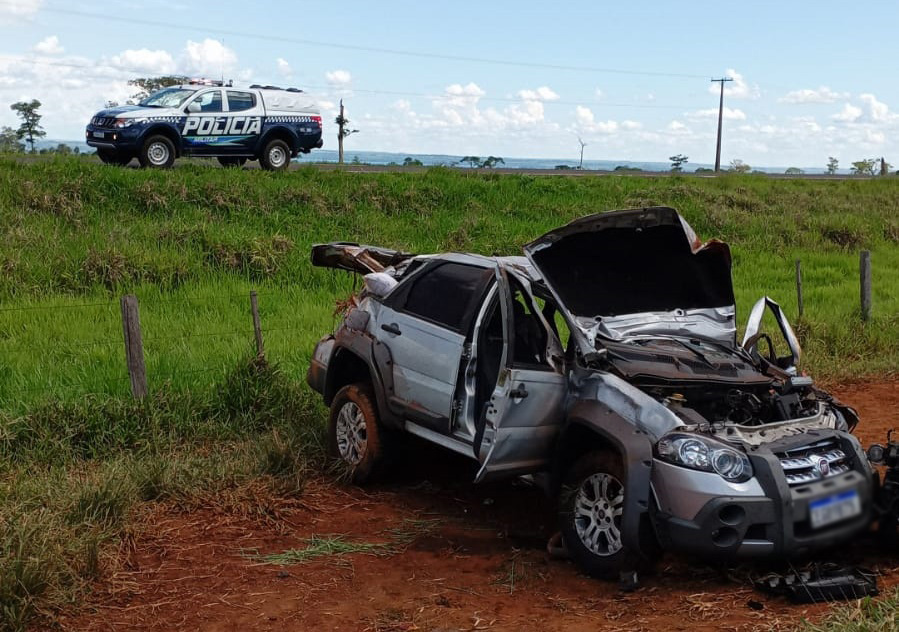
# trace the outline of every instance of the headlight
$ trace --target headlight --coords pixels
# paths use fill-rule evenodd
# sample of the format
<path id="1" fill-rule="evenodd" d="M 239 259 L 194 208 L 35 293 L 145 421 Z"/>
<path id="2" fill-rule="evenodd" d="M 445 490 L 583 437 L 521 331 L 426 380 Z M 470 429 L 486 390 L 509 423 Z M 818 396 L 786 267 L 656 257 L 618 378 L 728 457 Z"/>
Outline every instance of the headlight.
<path id="1" fill-rule="evenodd" d="M 752 467 L 746 454 L 708 437 L 702 435 L 683 433 L 671 433 L 663 437 L 656 445 L 656 454 L 660 459 L 673 464 L 701 471 L 713 472 L 730 482 L 744 482 L 753 476 Z"/>
<path id="2" fill-rule="evenodd" d="M 120 129 L 129 127 L 135 124 L 144 123 L 148 119 L 142 118 L 119 118 L 115 120 L 114 127 Z"/>

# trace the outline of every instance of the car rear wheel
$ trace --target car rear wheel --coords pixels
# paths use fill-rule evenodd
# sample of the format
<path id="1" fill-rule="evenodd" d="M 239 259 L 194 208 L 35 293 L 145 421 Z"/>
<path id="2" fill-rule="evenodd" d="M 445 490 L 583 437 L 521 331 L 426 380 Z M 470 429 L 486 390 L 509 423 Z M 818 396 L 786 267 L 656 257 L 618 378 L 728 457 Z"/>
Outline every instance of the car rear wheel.
<path id="1" fill-rule="evenodd" d="M 220 165 L 227 168 L 236 167 L 241 167 L 247 162 L 247 158 L 243 157 L 226 157 L 218 157 L 218 161 Z"/>
<path id="2" fill-rule="evenodd" d="M 381 429 L 379 425 L 375 399 L 368 385 L 359 383 L 345 386 L 338 391 L 331 404 L 328 430 L 329 452 L 345 470 L 350 480 L 357 484 L 363 484 L 369 481 L 382 461 L 382 452 Z"/>
<path id="3" fill-rule="evenodd" d="M 271 171 L 283 170 L 289 166 L 290 158 L 290 150 L 287 144 L 283 140 L 275 139 L 268 142 L 265 146 L 259 160 L 263 169 Z"/>
<path id="4" fill-rule="evenodd" d="M 138 156 L 139 161 L 142 167 L 163 168 L 167 168 L 173 165 L 175 158 L 175 149 L 173 143 L 167 137 L 160 135 L 154 135 L 147 139 L 144 143 Z"/>
<path id="5" fill-rule="evenodd" d="M 567 471 L 559 501 L 559 513 L 560 527 L 566 547 L 572 559 L 582 572 L 594 577 L 616 579 L 621 571 L 634 569 L 625 568 L 628 563 L 638 559 L 638 553 L 645 554 L 655 552 L 654 537 L 651 533 L 641 534 L 641 540 L 647 540 L 643 552 L 630 551 L 622 540 L 622 520 L 626 499 L 625 472 L 619 456 L 608 452 L 594 451 L 583 456 Z"/>
<path id="6" fill-rule="evenodd" d="M 128 164 L 134 156 L 122 154 L 114 150 L 106 149 L 98 149 L 97 153 L 102 163 L 120 166 L 124 166 Z"/>

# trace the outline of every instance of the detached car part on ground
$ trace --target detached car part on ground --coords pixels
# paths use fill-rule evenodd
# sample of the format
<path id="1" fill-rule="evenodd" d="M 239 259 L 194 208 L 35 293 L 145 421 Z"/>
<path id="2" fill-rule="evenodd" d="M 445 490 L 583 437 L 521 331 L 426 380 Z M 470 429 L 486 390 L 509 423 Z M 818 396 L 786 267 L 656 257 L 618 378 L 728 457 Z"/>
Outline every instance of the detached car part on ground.
<path id="1" fill-rule="evenodd" d="M 729 246 L 716 240 L 703 244 L 675 209 L 656 207 L 594 214 L 550 232 L 524 247 L 526 257 L 487 257 L 471 254 L 413 255 L 380 248 L 340 243 L 315 246 L 312 263 L 365 274 L 365 285 L 334 334 L 320 339 L 306 379 L 330 407 L 331 452 L 347 463 L 356 482 L 364 482 L 378 467 L 391 434 L 401 430 L 479 461 L 478 481 L 532 474 L 557 501 L 561 533 L 571 557 L 584 572 L 610 578 L 645 567 L 665 548 L 716 559 L 795 556 L 844 542 L 870 525 L 873 473 L 852 431 L 858 416 L 796 371 L 801 348 L 779 305 L 765 297 L 752 308 L 744 342 L 737 344 Z M 758 327 L 769 309 L 779 330 L 776 342 Z M 779 357 L 773 350 L 779 345 L 789 351 Z"/>

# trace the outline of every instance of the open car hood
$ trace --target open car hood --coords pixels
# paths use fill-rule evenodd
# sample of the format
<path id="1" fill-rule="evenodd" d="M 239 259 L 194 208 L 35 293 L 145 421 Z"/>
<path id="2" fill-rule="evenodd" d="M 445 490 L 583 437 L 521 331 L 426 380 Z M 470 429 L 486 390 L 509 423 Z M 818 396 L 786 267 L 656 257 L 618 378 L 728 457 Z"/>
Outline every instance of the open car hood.
<path id="1" fill-rule="evenodd" d="M 651 207 L 593 214 L 573 221 L 538 238 L 524 247 L 525 252 L 576 329 L 575 333 L 585 354 L 596 350 L 597 338 L 618 340 L 637 335 L 656 335 L 706 338 L 735 347 L 735 303 L 731 275 L 731 257 L 728 245 L 716 240 L 703 243 L 677 211 L 668 207 Z"/>

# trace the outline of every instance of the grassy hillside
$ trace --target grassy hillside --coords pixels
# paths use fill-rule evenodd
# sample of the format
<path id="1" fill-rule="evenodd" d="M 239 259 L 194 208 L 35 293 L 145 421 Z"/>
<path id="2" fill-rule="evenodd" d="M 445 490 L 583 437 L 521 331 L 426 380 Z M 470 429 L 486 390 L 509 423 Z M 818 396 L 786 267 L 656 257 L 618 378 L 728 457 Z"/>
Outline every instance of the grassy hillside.
<path id="1" fill-rule="evenodd" d="M 484 176 L 444 169 L 419 173 L 350 174 L 309 170 L 276 174 L 188 165 L 168 172 L 107 167 L 76 159 L 53 159 L 27 163 L 0 157 L 0 604 L 0 629 L 19 629 L 38 611 L 66 607 L 88 582 L 115 565 L 114 547 L 137 503 L 171 498 L 188 507 L 196 496 L 261 480 L 288 491 L 300 488 L 307 460 L 319 457 L 324 410 L 301 382 L 314 341 L 333 327 L 335 305 L 353 291 L 354 278 L 343 273 L 312 268 L 307 259 L 311 243 L 346 239 L 421 252 L 456 250 L 509 254 L 537 235 L 584 214 L 607 209 L 663 204 L 679 208 L 702 238 L 721 237 L 732 244 L 740 321 L 756 298 L 766 293 L 782 302 L 798 327 L 807 354 L 804 367 L 831 378 L 896 371 L 899 366 L 899 183 L 895 180 L 833 181 L 772 180 L 756 177 L 689 178 Z M 118 298 L 127 291 L 139 297 L 151 397 L 139 404 L 129 400 Z M 858 249 L 874 251 L 874 318 L 864 325 L 858 315 Z M 268 363 L 247 360 L 254 352 L 248 293 L 258 289 Z M 797 324 L 793 281 L 794 259 L 803 259 L 807 314 Z"/>
<path id="2" fill-rule="evenodd" d="M 342 273 L 311 268 L 308 262 L 309 245 L 325 240 L 353 240 L 422 252 L 466 250 L 488 253 L 519 253 L 520 244 L 575 217 L 598 210 L 660 204 L 678 207 L 703 238 L 720 237 L 732 244 L 740 321 L 756 298 L 766 293 L 783 303 L 795 322 L 794 258 L 803 259 L 807 312 L 799 326 L 806 351 L 806 368 L 833 377 L 895 371 L 899 361 L 899 182 L 888 180 L 840 181 L 769 180 L 757 177 L 691 178 L 478 176 L 442 169 L 420 174 L 341 174 L 308 170 L 279 174 L 191 166 L 164 172 L 109 168 L 73 159 L 25 163 L 0 159 L 0 364 L 0 408 L 20 411 L 48 397 L 75 399 L 88 392 L 123 396 L 129 390 L 122 357 L 118 296 L 133 291 L 140 298 L 150 386 L 184 387 L 210 383 L 251 348 L 247 293 L 258 288 L 269 357 L 277 359 L 292 377 L 300 377 L 314 341 L 332 326 L 334 303 L 351 292 L 353 279 Z M 873 249 L 875 318 L 865 326 L 858 319 L 858 249 Z"/>

